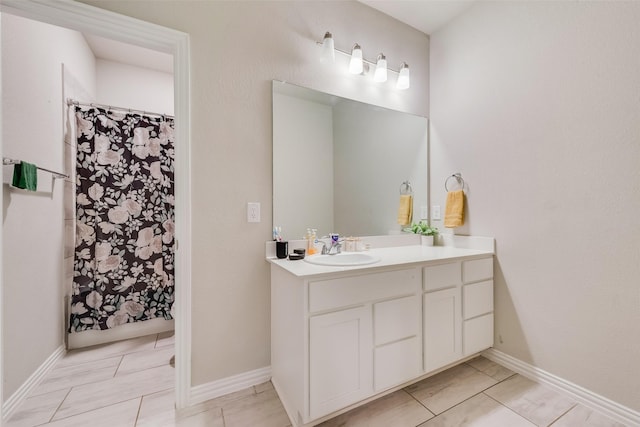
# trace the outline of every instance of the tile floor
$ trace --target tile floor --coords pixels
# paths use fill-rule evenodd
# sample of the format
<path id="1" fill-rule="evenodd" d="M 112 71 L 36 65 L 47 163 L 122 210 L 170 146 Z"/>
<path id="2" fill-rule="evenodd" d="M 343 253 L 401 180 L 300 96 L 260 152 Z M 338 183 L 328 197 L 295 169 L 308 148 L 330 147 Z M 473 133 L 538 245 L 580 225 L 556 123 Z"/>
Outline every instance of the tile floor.
<path id="1" fill-rule="evenodd" d="M 269 382 L 196 405 L 178 413 L 173 409 L 174 395 L 174 370 L 169 364 L 174 348 L 173 335 L 158 334 L 91 348 L 69 352 L 37 387 L 7 423 L 6 427 L 74 427 L 78 426 L 105 427 L 288 427 L 290 423 L 274 388 Z M 542 426 L 565 427 L 624 427 L 617 423 L 544 386 L 540 385 L 482 357 L 474 359 L 322 423 L 322 427 L 445 427 L 462 426 L 485 427 L 519 427 Z"/>

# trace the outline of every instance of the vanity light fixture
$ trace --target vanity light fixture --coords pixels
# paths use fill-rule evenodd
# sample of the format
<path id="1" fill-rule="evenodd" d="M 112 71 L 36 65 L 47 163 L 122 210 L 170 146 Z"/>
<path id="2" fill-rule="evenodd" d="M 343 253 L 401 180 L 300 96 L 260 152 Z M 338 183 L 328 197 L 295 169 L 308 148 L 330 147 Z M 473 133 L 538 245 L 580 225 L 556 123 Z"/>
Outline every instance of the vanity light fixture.
<path id="1" fill-rule="evenodd" d="M 410 86 L 410 78 L 409 67 L 407 63 L 403 62 L 400 68 L 399 73 L 398 79 L 396 85 L 397 89 L 404 90 L 404 89 L 408 89 Z"/>
<path id="2" fill-rule="evenodd" d="M 376 66 L 374 74 L 374 82 L 383 82 L 387 81 L 387 63 L 386 58 L 384 54 L 380 53 L 377 58 Z"/>
<path id="3" fill-rule="evenodd" d="M 396 84 L 396 88 L 400 90 L 408 89 L 410 86 L 409 67 L 407 63 L 403 62 L 399 70 L 397 71 L 387 67 L 387 63 L 386 56 L 381 52 L 377 57 L 375 63 L 367 60 L 363 57 L 362 48 L 357 42 L 353 46 L 350 53 L 335 47 L 333 37 L 330 32 L 326 32 L 321 42 L 315 42 L 322 47 L 321 61 L 326 62 L 335 63 L 335 51 L 349 57 L 349 65 L 348 69 L 351 74 L 368 75 L 373 74 L 372 79 L 378 83 L 383 83 L 387 81 L 389 72 L 397 74 L 398 78 Z M 373 73 L 370 73 L 370 69 L 374 69 Z M 370 67 L 375 65 L 375 68 Z"/>
<path id="4" fill-rule="evenodd" d="M 353 74 L 361 74 L 363 71 L 363 56 L 361 47 L 356 42 L 352 49 L 351 53 L 351 57 L 349 65 L 349 72 Z"/>
<path id="5" fill-rule="evenodd" d="M 326 32 L 323 39 L 322 46 L 322 58 L 326 61 L 331 63 L 335 62 L 335 56 L 334 41 L 331 32 Z"/>

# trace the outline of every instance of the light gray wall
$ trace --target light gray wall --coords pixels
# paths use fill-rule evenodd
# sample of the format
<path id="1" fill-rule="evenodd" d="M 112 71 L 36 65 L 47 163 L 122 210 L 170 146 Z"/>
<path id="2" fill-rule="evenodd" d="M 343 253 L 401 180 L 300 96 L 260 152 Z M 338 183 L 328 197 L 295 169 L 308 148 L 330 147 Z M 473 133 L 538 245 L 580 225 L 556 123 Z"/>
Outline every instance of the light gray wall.
<path id="1" fill-rule="evenodd" d="M 86 0 L 90 4 L 189 33 L 191 40 L 191 106 L 192 152 L 193 306 L 192 383 L 197 385 L 270 365 L 270 335 L 269 268 L 264 259 L 264 242 L 271 239 L 272 155 L 271 80 L 277 79 L 323 91 L 428 117 L 428 38 L 423 34 L 358 2 L 222 2 L 176 1 L 156 2 L 122 1 Z M 356 41 L 363 47 L 365 57 L 372 60 L 381 50 L 395 69 L 405 60 L 411 65 L 412 87 L 408 91 L 396 92 L 392 83 L 380 87 L 345 72 L 343 68 L 330 68 L 319 63 L 320 50 L 316 43 L 327 31 L 332 31 L 338 48 L 348 51 Z M 262 223 L 249 225 L 246 221 L 246 202 L 261 201 Z"/>
<path id="2" fill-rule="evenodd" d="M 640 220 L 640 97 L 640 2 L 479 2 L 468 11 L 431 37 L 431 177 L 432 203 L 445 205 L 444 179 L 459 171 L 468 184 L 468 222 L 459 232 L 465 234 L 495 236 L 497 243 L 495 348 L 636 410 L 640 410 L 640 289 Z"/>
<path id="3" fill-rule="evenodd" d="M 51 174 L 38 172 L 38 193 L 8 188 L 13 167 L 4 167 L 3 202 L 3 348 L 4 381 L 3 396 L 7 400 L 29 377 L 63 342 L 63 194 L 63 180 L 55 180 L 53 188 Z M 2 13 L 2 109 L 3 155 L 33 163 L 59 172 L 64 170 L 62 62 L 88 91 L 95 91 L 95 60 L 84 39 L 80 33 Z"/>

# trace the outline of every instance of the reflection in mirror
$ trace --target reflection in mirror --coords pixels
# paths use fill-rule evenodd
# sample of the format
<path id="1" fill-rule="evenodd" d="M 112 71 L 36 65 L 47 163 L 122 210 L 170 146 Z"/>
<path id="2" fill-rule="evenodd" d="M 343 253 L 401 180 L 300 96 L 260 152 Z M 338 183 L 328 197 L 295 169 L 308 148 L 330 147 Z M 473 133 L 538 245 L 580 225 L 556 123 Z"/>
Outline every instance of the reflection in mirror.
<path id="1" fill-rule="evenodd" d="M 307 228 L 316 228 L 320 236 L 335 232 L 342 235 L 365 236 L 401 233 L 401 227 L 397 222 L 401 183 L 410 181 L 413 191 L 413 220 L 418 221 L 427 211 L 427 118 L 417 116 L 338 97 L 274 80 L 273 85 L 273 225 L 282 227 L 285 239 L 302 239 Z"/>

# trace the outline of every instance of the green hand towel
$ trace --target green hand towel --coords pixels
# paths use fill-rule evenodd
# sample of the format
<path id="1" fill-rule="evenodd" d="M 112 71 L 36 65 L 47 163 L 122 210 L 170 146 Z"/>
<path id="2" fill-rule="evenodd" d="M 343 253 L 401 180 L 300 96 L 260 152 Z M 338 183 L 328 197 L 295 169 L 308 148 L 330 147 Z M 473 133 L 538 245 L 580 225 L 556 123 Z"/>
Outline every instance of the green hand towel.
<path id="1" fill-rule="evenodd" d="M 15 187 L 32 191 L 37 191 L 37 169 L 36 165 L 22 161 L 21 163 L 14 166 L 13 180 L 12 185 Z"/>

